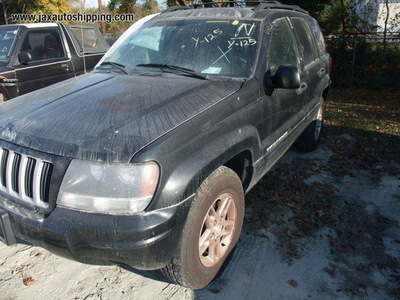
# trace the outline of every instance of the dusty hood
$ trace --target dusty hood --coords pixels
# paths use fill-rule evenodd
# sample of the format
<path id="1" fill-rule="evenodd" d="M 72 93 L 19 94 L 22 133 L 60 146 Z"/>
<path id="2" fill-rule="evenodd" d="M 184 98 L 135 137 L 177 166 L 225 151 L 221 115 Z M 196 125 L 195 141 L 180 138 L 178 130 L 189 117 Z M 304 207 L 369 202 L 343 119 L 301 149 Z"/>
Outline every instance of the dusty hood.
<path id="1" fill-rule="evenodd" d="M 236 91 L 241 86 L 241 82 L 218 82 L 168 74 L 153 76 L 142 75 L 142 76 L 96 73 L 89 73 L 16 98 L 0 105 L 0 139 L 33 149 L 57 155 L 80 159 L 119 162 L 127 162 L 135 152 L 158 137 Z"/>

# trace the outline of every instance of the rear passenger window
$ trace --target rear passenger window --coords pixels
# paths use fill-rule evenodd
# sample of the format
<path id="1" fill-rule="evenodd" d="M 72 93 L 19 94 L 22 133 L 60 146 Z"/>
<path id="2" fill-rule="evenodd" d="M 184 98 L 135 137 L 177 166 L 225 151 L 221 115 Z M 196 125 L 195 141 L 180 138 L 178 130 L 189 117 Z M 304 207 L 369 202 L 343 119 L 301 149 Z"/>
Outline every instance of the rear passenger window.
<path id="1" fill-rule="evenodd" d="M 69 25 L 70 28 L 74 36 L 85 53 L 102 53 L 108 51 L 108 45 L 99 36 L 98 30 L 94 28 Z"/>
<path id="2" fill-rule="evenodd" d="M 297 49 L 292 31 L 286 19 L 282 18 L 277 20 L 272 23 L 273 27 L 271 35 L 268 56 L 268 60 L 269 68 L 273 75 L 280 65 L 293 65 L 297 67 L 299 63 L 298 58 Z"/>
<path id="3" fill-rule="evenodd" d="M 320 56 L 324 55 L 326 51 L 326 47 L 322 32 L 321 31 L 319 26 L 316 20 L 312 18 L 310 22 L 312 35 L 314 36 L 314 38 L 318 45 L 318 48 Z"/>
<path id="4" fill-rule="evenodd" d="M 292 18 L 292 23 L 293 25 L 299 41 L 300 43 L 300 49 L 303 59 L 303 65 L 305 66 L 312 62 L 316 59 L 317 53 L 316 53 L 311 34 L 308 24 L 303 20 L 298 18 Z"/>

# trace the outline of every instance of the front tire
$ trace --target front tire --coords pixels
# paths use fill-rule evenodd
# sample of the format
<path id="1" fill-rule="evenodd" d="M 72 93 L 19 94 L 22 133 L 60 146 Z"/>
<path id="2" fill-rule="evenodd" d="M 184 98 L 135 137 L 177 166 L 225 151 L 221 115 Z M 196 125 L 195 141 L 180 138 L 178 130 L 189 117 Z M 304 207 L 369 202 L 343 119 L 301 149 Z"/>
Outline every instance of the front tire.
<path id="1" fill-rule="evenodd" d="M 218 273 L 239 239 L 244 217 L 244 194 L 242 184 L 237 174 L 227 167 L 222 166 L 215 171 L 202 183 L 197 192 L 188 214 L 178 249 L 172 260 L 162 271 L 170 280 L 186 287 L 195 289 L 199 289 L 205 286 L 214 279 Z"/>

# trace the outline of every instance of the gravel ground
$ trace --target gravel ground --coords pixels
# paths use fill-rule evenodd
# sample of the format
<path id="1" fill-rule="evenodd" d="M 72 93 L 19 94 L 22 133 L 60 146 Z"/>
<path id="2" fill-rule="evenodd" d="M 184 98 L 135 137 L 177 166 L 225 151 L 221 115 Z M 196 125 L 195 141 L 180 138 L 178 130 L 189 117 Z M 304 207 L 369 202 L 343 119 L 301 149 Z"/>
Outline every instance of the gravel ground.
<path id="1" fill-rule="evenodd" d="M 280 161 L 247 196 L 247 205 L 243 234 L 230 262 L 218 278 L 205 289 L 194 291 L 167 282 L 159 272 L 137 271 L 114 266 L 90 266 L 60 258 L 40 248 L 27 245 L 0 246 L 0 299 L 214 299 L 400 299 L 400 165 L 395 162 L 375 161 L 371 163 L 346 156 L 349 151 L 357 151 L 357 142 L 349 134 L 324 139 L 321 147 L 312 153 L 304 154 L 291 150 Z"/>

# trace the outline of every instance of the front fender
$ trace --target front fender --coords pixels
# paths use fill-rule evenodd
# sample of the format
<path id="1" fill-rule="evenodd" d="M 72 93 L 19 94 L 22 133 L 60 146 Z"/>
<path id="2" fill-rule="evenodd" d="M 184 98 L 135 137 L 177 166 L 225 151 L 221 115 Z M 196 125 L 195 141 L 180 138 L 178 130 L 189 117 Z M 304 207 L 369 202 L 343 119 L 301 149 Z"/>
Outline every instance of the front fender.
<path id="1" fill-rule="evenodd" d="M 195 117 L 144 148 L 134 156 L 132 162 L 140 162 L 153 160 L 158 162 L 161 167 L 160 181 L 153 199 L 147 210 L 152 210 L 170 206 L 180 202 L 195 193 L 202 182 L 216 169 L 243 151 L 248 151 L 254 160 L 260 156 L 261 145 L 259 136 L 260 124 L 263 114 L 263 108 L 261 100 L 257 100 L 255 89 L 247 89 L 254 94 L 247 97 L 235 95 L 224 101 L 215 107 Z"/>
<path id="2" fill-rule="evenodd" d="M 163 177 L 155 198 L 148 209 L 154 209 L 174 204 L 183 200 L 195 193 L 203 181 L 215 170 L 237 155 L 245 151 L 250 151 L 252 158 L 254 155 L 252 149 L 258 149 L 259 142 L 255 135 L 256 129 L 249 127 L 241 129 L 238 135 L 238 131 L 234 131 L 213 140 L 184 158 L 173 164 L 173 158 L 182 155 L 178 154 L 171 157 L 171 166 L 162 168 Z M 219 147 L 222 143 L 225 147 Z"/>

